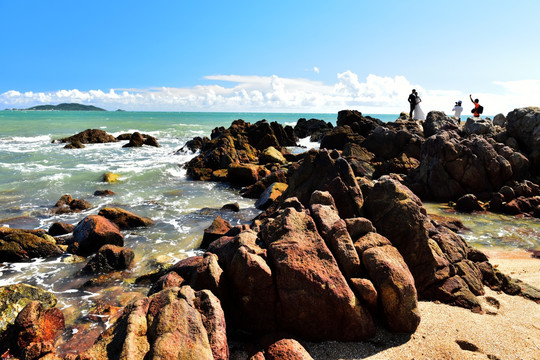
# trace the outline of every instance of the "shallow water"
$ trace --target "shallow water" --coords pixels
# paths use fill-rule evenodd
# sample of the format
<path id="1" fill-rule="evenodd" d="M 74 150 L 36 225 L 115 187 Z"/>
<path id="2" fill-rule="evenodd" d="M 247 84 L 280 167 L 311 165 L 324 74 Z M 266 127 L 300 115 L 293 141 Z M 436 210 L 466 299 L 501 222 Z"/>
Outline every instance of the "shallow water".
<path id="1" fill-rule="evenodd" d="M 470 245 L 477 247 L 494 247 L 510 249 L 540 249 L 540 219 L 512 216 L 490 213 L 491 212 L 469 214 L 457 212 L 451 209 L 446 204 L 426 203 L 424 205 L 429 213 L 433 213 L 459 219 L 470 231 L 463 232 L 461 235 L 467 240 Z"/>

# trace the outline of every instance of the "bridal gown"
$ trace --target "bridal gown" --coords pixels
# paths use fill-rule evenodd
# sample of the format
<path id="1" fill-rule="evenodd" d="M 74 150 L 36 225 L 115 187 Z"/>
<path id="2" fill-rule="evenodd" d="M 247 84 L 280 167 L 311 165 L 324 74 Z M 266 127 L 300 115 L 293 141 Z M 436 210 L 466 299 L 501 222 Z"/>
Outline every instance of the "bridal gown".
<path id="1" fill-rule="evenodd" d="M 420 105 L 420 98 L 417 98 L 416 103 L 413 114 L 413 119 L 418 120 L 425 120 L 425 115 Z"/>

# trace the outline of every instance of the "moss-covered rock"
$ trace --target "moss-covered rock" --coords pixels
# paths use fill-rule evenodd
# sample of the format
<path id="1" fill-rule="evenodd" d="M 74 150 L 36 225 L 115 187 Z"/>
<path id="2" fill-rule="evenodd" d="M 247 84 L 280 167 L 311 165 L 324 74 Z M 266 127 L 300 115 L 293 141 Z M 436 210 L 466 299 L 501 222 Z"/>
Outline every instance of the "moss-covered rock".
<path id="1" fill-rule="evenodd" d="M 56 306 L 57 301 L 56 297 L 51 293 L 42 289 L 26 284 L 16 284 L 7 286 L 0 287 L 0 334 L 4 332 L 9 325 L 14 323 L 15 319 L 21 310 L 29 303 L 35 300 L 40 302 L 44 307 L 49 308 Z"/>

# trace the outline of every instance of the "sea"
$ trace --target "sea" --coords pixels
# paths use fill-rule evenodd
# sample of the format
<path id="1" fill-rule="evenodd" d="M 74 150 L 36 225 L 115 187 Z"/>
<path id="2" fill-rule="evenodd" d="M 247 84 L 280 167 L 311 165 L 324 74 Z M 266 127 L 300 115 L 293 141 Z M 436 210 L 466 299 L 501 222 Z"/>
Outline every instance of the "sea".
<path id="1" fill-rule="evenodd" d="M 260 212 L 254 206 L 254 200 L 239 197 L 240 188 L 223 183 L 194 181 L 187 178 L 183 165 L 196 155 L 188 151 L 180 151 L 188 140 L 196 136 L 209 136 L 213 128 L 220 126 L 228 127 L 234 120 L 241 119 L 253 123 L 263 119 L 293 126 L 301 118 L 323 120 L 335 124 L 338 114 L 263 113 L 137 112 L 0 111 L 0 226 L 29 229 L 47 229 L 55 222 L 66 222 L 75 225 L 87 215 L 95 214 L 104 206 L 116 206 L 153 219 L 156 225 L 150 227 L 124 231 L 125 245 L 136 252 L 134 269 L 124 273 L 106 289 L 87 285 L 90 278 L 79 273 L 85 262 L 68 254 L 52 259 L 39 259 L 23 263 L 0 263 L 0 286 L 22 283 L 38 286 L 54 293 L 58 299 L 58 307 L 65 312 L 67 324 L 81 324 L 99 301 L 114 302 L 119 293 L 146 293 L 149 286 L 136 283 L 135 278 L 199 252 L 197 248 L 204 232 L 218 213 L 234 225 L 248 222 Z M 499 247 L 528 249 L 540 247 L 540 222 L 536 219 L 526 219 L 493 214 L 473 215 L 450 213 L 445 204 L 425 204 L 429 211 L 460 218 L 472 231 L 462 234 L 471 245 L 481 247 Z M 87 144 L 84 149 L 64 149 L 64 144 L 56 140 L 76 134 L 86 129 L 100 129 L 115 136 L 136 131 L 156 137 L 161 147 L 123 148 L 124 142 L 101 144 Z M 89 201 L 93 208 L 79 213 L 56 215 L 51 210 L 59 198 L 65 194 Z M 298 145 L 290 151 L 300 152 L 319 145 L 302 138 Z M 385 122 L 397 120 L 398 114 L 364 114 L 380 119 Z M 121 175 L 116 183 L 103 183 L 103 175 L 108 172 Z M 237 213 L 219 210 L 224 204 L 238 203 L 241 210 Z M 95 190 L 111 190 L 117 195 L 106 197 L 93 196 Z"/>

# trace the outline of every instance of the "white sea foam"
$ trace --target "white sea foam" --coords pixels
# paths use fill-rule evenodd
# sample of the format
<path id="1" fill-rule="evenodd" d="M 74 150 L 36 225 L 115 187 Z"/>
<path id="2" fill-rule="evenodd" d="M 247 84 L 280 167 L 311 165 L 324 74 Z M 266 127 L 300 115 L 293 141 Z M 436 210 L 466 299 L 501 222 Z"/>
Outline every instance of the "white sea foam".
<path id="1" fill-rule="evenodd" d="M 310 148 L 319 149 L 320 145 L 320 143 L 311 141 L 310 137 L 307 137 L 299 139 L 298 144 L 303 147 L 307 149 L 312 149 Z"/>
<path id="2" fill-rule="evenodd" d="M 9 143 L 12 145 L 16 144 L 31 143 L 41 143 L 45 142 L 48 143 L 52 140 L 50 135 L 40 135 L 36 136 L 32 136 L 24 137 L 17 136 L 4 138 L 0 138 L 1 143 Z"/>
<path id="3" fill-rule="evenodd" d="M 192 134 L 199 135 L 204 135 L 205 133 L 205 131 L 201 130 L 190 130 L 191 135 Z"/>
<path id="4" fill-rule="evenodd" d="M 53 175 L 47 176 L 45 176 L 44 179 L 50 181 L 57 181 L 72 177 L 72 174 L 66 173 L 58 173 Z"/>

